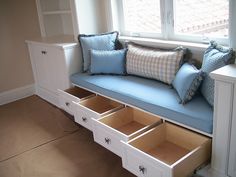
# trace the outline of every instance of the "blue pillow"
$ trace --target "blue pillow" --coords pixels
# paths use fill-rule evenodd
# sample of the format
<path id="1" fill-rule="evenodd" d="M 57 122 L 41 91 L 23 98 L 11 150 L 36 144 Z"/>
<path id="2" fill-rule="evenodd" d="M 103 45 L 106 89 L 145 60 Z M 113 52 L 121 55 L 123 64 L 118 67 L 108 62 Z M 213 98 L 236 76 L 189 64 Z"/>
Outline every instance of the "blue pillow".
<path id="1" fill-rule="evenodd" d="M 118 32 L 114 31 L 116 32 L 107 33 L 96 35 L 79 35 L 78 37 L 80 44 L 82 53 L 83 61 L 83 70 L 84 72 L 88 71 L 90 64 L 90 51 L 88 51 L 92 49 L 97 50 L 113 50 L 115 49 L 118 35 Z"/>
<path id="2" fill-rule="evenodd" d="M 116 74 L 123 75 L 127 72 L 125 72 L 125 67 L 126 49 L 122 49 L 124 50 L 103 51 L 97 50 L 91 50 L 91 60 L 90 73 L 93 74 Z"/>
<path id="3" fill-rule="evenodd" d="M 195 94 L 200 85 L 203 78 L 202 75 L 203 73 L 194 66 L 190 64 L 186 63 L 180 68 L 180 69 L 177 73 L 175 78 L 172 84 L 175 89 L 177 92 L 180 98 L 180 103 L 184 104 L 191 100 L 192 98 Z"/>
<path id="4" fill-rule="evenodd" d="M 201 70 L 205 73 L 205 77 L 202 84 L 201 88 L 201 92 L 202 94 L 211 106 L 215 105 L 214 104 L 214 80 L 210 78 L 209 73 L 219 68 L 231 63 L 234 63 L 235 57 L 234 52 L 232 48 L 223 47 L 217 44 L 216 42 L 212 41 L 211 40 L 210 45 L 206 50 L 204 54 L 202 66 Z"/>

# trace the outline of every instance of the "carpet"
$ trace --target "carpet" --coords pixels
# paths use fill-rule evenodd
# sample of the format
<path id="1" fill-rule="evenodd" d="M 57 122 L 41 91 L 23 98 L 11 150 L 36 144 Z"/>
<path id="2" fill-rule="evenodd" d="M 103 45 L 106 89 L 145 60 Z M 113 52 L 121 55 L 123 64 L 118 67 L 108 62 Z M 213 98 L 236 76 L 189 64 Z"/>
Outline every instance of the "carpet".
<path id="1" fill-rule="evenodd" d="M 121 158 L 112 153 L 94 142 L 92 132 L 74 123 L 71 116 L 36 96 L 32 96 L 6 105 L 0 106 L 0 177 L 133 177 L 133 175 L 123 168 L 122 169 Z"/>

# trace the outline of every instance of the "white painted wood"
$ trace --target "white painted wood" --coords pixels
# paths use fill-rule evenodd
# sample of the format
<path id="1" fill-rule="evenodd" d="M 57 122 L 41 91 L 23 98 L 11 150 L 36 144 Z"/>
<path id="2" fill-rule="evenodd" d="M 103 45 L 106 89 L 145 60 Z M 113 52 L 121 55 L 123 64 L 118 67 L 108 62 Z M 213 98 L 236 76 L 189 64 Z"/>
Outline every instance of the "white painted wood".
<path id="1" fill-rule="evenodd" d="M 60 104 L 60 108 L 64 109 L 67 112 L 72 115 L 74 115 L 73 101 L 74 102 L 79 103 L 81 101 L 92 97 L 96 95 L 92 93 L 85 90 L 81 89 L 77 87 L 73 87 L 65 90 L 62 90 L 58 89 L 59 99 Z"/>
<path id="2" fill-rule="evenodd" d="M 91 114 L 85 110 L 78 106 L 78 103 L 73 102 L 74 110 L 74 116 L 75 122 L 79 123 L 81 125 L 91 131 L 93 131 L 91 116 Z"/>
<path id="3" fill-rule="evenodd" d="M 50 47 L 55 47 L 61 50 L 67 49 L 70 48 L 78 47 L 78 52 L 76 53 L 79 53 L 79 47 L 78 43 L 74 41 L 74 39 L 72 35 L 58 35 L 60 36 L 46 37 L 33 38 L 31 39 L 26 41 L 27 44 L 36 44 L 45 46 Z M 79 57 L 81 56 L 80 54 Z"/>
<path id="4" fill-rule="evenodd" d="M 159 117 L 148 114 L 143 112 L 140 112 L 131 108 L 126 107 L 119 110 L 101 118 L 97 119 L 92 119 L 93 126 L 93 130 L 94 138 L 96 142 L 100 143 L 102 142 L 97 140 L 97 138 L 101 140 L 103 136 L 109 137 L 110 140 L 116 144 L 118 145 L 116 146 L 106 146 L 110 143 L 105 143 L 106 147 L 104 146 L 104 142 L 103 140 L 101 145 L 102 145 L 110 150 L 120 156 L 121 156 L 122 152 L 122 149 L 117 147 L 121 147 L 121 141 L 127 142 L 133 138 L 156 126 L 161 123 L 161 119 L 159 119 Z M 146 124 L 144 127 L 140 128 L 133 132 L 129 134 L 126 134 L 119 130 L 118 126 L 119 127 L 127 125 L 132 121 L 135 120 L 135 119 L 141 123 L 141 118 Z M 103 133 L 100 132 L 102 129 Z M 116 125 L 119 123 L 121 125 Z M 147 126 L 147 122 L 148 120 L 148 124 Z M 113 127 L 117 127 L 117 129 L 115 128 Z M 151 121 L 149 120 L 152 119 Z"/>
<path id="5" fill-rule="evenodd" d="M 234 177 L 236 177 L 236 109 L 233 110 L 232 119 L 231 130 L 230 141 L 229 158 L 229 163 L 228 172 L 229 176 Z M 236 101 L 236 86 L 234 83 L 234 101 L 233 103 L 235 109 Z"/>
<path id="6" fill-rule="evenodd" d="M 157 127 L 148 131 L 126 143 L 127 142 L 122 141 L 123 145 L 123 149 L 122 158 L 123 167 L 135 174 L 135 175 L 140 176 L 155 177 L 153 176 L 172 177 L 183 177 L 194 171 L 194 168 L 196 168 L 207 160 L 210 156 L 209 152 L 210 148 L 210 141 L 204 137 L 188 131 L 183 129 L 179 127 L 172 126 L 164 131 L 163 132 L 163 128 L 167 125 L 162 124 Z M 146 152 L 161 143 L 166 141 L 164 140 L 170 141 L 174 141 L 179 143 L 183 147 L 189 150 L 187 154 L 180 158 L 172 164 L 168 164 Z M 189 139 L 190 137 L 193 143 L 189 143 Z M 140 166 L 144 168 L 144 170 L 140 170 Z M 168 139 L 167 137 L 172 137 L 172 140 Z M 168 133 L 168 131 L 173 131 L 172 133 Z M 172 136 L 176 133 L 175 137 Z"/>
<path id="7" fill-rule="evenodd" d="M 58 96 L 58 94 L 54 92 L 51 92 L 50 90 L 43 88 L 39 86 L 38 86 L 34 89 L 36 89 L 36 95 L 40 96 L 42 98 L 52 104 L 58 107 L 60 107 Z"/>
<path id="8" fill-rule="evenodd" d="M 234 83 L 236 82 L 236 64 L 231 64 L 216 70 L 211 73 L 210 74 L 213 79 L 218 80 L 225 82 L 229 82 Z"/>
<path id="9" fill-rule="evenodd" d="M 99 123 L 95 120 L 97 119 L 91 119 L 92 121 L 93 126 L 92 131 L 93 131 L 94 141 L 98 143 L 104 147 L 111 151 L 117 155 L 121 157 L 121 152 L 122 152 L 120 147 L 121 147 L 120 141 L 118 137 L 117 139 L 117 136 L 115 136 L 101 126 L 99 126 Z"/>
<path id="10" fill-rule="evenodd" d="M 4 92 L 1 92 L 0 95 L 0 105 L 3 105 L 11 102 L 16 101 L 23 98 L 34 95 L 35 93 L 35 86 L 33 83 L 32 85 L 28 85 L 23 87 L 18 88 Z"/>
<path id="11" fill-rule="evenodd" d="M 83 33 L 90 34 L 102 32 L 103 27 L 100 25 L 103 19 L 102 19 L 104 15 L 100 15 L 104 9 L 98 8 L 96 0 L 85 0 L 87 1 L 81 0 L 36 0 L 38 14 L 41 32 L 41 37 L 49 37 L 61 35 L 69 35 L 73 36 L 73 41 L 77 41 L 78 34 Z"/>
<path id="12" fill-rule="evenodd" d="M 227 168 L 228 160 L 228 151 L 230 139 L 230 128 L 232 112 L 232 105 L 233 97 L 232 99 L 233 89 L 233 85 L 230 83 L 223 82 L 219 81 L 215 81 L 215 93 L 214 110 L 214 114 L 213 125 L 214 123 L 213 132 L 213 139 L 212 156 L 212 160 L 211 165 L 212 169 L 216 171 L 220 174 L 227 174 L 227 172 L 228 166 Z"/>
<path id="13" fill-rule="evenodd" d="M 58 90 L 59 96 L 60 108 L 61 108 L 67 112 L 72 115 L 74 115 L 73 109 L 74 110 L 72 106 L 73 106 L 72 102 L 74 101 L 75 102 L 79 102 L 80 100 L 79 98 L 67 93 L 68 92 L 63 91 L 59 89 Z"/>
<path id="14" fill-rule="evenodd" d="M 131 41 L 139 44 L 158 48 L 167 48 L 165 49 L 175 48 L 179 46 L 183 46 L 189 48 L 191 51 L 193 55 L 193 58 L 199 60 L 197 61 L 202 61 L 202 57 L 205 50 L 208 46 L 207 44 L 202 44 L 190 42 L 175 41 L 158 39 L 148 38 L 137 37 L 119 36 L 119 40 L 123 42 L 127 41 Z"/>
<path id="15" fill-rule="evenodd" d="M 111 100 L 118 102 L 125 105 L 133 108 L 136 109 L 143 111 L 147 113 L 155 116 L 159 116 L 163 121 L 166 121 L 171 122 L 182 127 L 186 128 L 195 132 L 197 132 L 204 135 L 208 137 L 212 137 L 212 134 L 207 133 L 191 127 L 173 120 L 169 119 L 170 118 L 160 116 L 153 113 L 151 113 L 140 108 L 130 104 L 128 104 L 119 100 L 113 98 L 105 95 L 98 92 L 96 92 L 90 89 L 83 87 L 79 85 L 73 84 L 74 86 L 82 88 L 86 90 L 88 90 L 98 95 L 100 95 Z"/>
<path id="16" fill-rule="evenodd" d="M 73 101 L 74 106 L 73 106 L 75 117 L 75 121 L 85 127 L 91 130 L 92 130 L 92 125 L 91 120 L 92 118 L 97 119 L 101 118 L 101 117 L 109 114 L 116 111 L 117 110 L 121 109 L 123 106 L 122 104 L 116 103 L 113 101 L 103 98 L 100 96 L 93 96 L 95 97 L 91 97 L 83 101 L 79 102 L 75 102 Z M 100 105 L 105 105 L 106 109 L 100 107 Z M 113 105 L 114 103 L 114 106 L 108 108 L 107 105 Z M 100 110 L 100 109 L 103 111 L 99 112 Z M 90 107 L 88 106 L 89 104 L 90 106 Z M 99 111 L 95 111 L 98 110 L 99 110 Z"/>
<path id="17" fill-rule="evenodd" d="M 167 174 L 167 168 L 165 168 L 155 165 L 157 164 L 150 163 L 142 158 L 142 154 L 141 156 L 138 151 L 137 151 L 131 147 L 127 147 L 127 145 L 122 142 L 123 143 L 124 153 L 125 158 L 122 157 L 122 163 L 124 168 L 125 168 L 134 174 L 139 177 L 165 177 L 169 176 L 170 177 L 171 174 Z M 145 170 L 143 172 L 139 169 L 142 168 Z"/>
<path id="18" fill-rule="evenodd" d="M 49 42 L 44 43 L 40 40 L 37 42 L 31 41 L 27 41 L 29 50 L 32 67 L 34 75 L 36 91 L 36 94 L 43 98 L 51 103 L 59 106 L 58 92 L 56 91 L 59 89 L 64 90 L 70 87 L 71 85 L 69 77 L 71 73 L 72 74 L 80 70 L 80 62 L 78 46 L 77 45 L 65 43 L 66 46 L 63 47 L 63 43 L 53 45 Z"/>
<path id="19" fill-rule="evenodd" d="M 236 133 L 235 125 L 236 109 L 235 110 L 236 102 L 236 66 L 235 64 L 229 65 L 221 68 L 211 73 L 211 77 L 215 79 L 215 95 L 214 116 L 213 139 L 212 158 L 211 165 L 211 169 L 209 170 L 211 174 L 217 174 L 214 176 L 232 177 L 236 177 L 236 143 L 235 139 Z"/>
<path id="20" fill-rule="evenodd" d="M 72 16 L 73 16 L 70 4 L 70 1 L 66 0 L 49 0 L 51 1 L 45 0 L 36 0 L 39 19 L 41 32 L 42 37 L 46 37 L 60 35 L 70 35 L 74 36 L 75 35 L 73 25 L 74 22 Z"/>

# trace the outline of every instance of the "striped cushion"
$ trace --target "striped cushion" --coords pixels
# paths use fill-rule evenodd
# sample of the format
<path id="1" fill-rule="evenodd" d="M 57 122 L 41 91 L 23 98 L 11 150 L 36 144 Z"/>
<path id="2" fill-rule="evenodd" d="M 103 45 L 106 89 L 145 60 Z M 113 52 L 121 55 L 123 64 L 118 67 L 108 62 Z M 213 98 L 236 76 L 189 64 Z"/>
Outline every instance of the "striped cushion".
<path id="1" fill-rule="evenodd" d="M 183 56 L 184 53 L 182 48 L 178 48 L 181 50 L 166 51 L 145 47 L 133 44 L 128 44 L 128 50 L 126 60 L 126 65 L 127 73 L 144 77 L 158 80 L 168 84 L 171 84 L 173 80 L 175 77 L 175 75 L 179 69 Z"/>

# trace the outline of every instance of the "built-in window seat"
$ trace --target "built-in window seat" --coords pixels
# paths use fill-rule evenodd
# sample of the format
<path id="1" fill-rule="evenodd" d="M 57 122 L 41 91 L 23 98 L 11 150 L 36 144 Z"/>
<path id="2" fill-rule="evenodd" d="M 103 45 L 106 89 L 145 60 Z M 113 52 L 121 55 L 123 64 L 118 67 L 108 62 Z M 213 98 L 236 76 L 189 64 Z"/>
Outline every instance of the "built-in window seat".
<path id="1" fill-rule="evenodd" d="M 116 100 L 132 106 L 134 106 L 146 111 L 157 115 L 163 117 L 163 118 L 186 126 L 195 130 L 195 129 L 210 135 L 212 134 L 213 114 L 213 109 L 207 102 L 200 93 L 195 96 L 190 102 L 184 105 L 179 104 L 179 98 L 175 90 L 168 85 L 158 81 L 134 76 L 100 75 L 92 75 L 85 73 L 78 73 L 71 76 L 71 80 L 73 84 Z"/>

